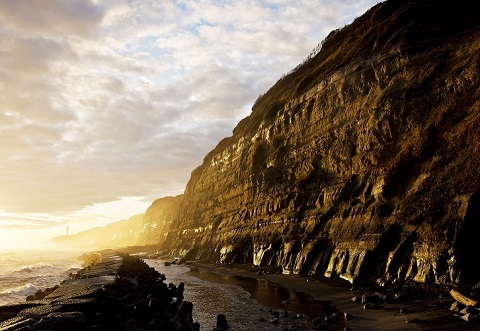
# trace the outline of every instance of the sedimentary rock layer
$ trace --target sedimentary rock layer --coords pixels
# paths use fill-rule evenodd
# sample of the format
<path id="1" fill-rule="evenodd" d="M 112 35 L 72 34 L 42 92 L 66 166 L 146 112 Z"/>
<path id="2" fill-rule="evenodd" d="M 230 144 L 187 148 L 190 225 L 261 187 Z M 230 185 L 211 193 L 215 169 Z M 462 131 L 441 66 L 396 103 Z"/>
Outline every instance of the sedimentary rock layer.
<path id="1" fill-rule="evenodd" d="M 332 32 L 323 42 L 320 50 L 280 80 L 255 103 L 251 115 L 240 122 L 230 137 L 223 140 L 205 158 L 203 164 L 193 171 L 177 215 L 173 217 L 164 248 L 173 253 L 193 258 L 216 257 L 225 262 L 250 262 L 263 265 L 281 265 L 285 273 L 302 273 L 338 276 L 350 280 L 377 278 L 382 282 L 412 279 L 417 281 L 443 283 L 479 280 L 479 274 L 471 265 L 478 252 L 477 237 L 480 212 L 480 182 L 478 170 L 480 157 L 480 103 L 479 76 L 480 20 L 472 1 L 388 1 L 375 6 L 348 26 Z"/>

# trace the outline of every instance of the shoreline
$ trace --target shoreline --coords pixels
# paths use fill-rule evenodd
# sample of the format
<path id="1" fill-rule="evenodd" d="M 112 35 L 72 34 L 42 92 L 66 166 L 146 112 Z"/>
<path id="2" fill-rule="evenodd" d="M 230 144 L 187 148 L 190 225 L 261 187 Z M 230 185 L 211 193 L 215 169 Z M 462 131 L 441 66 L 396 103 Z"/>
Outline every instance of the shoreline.
<path id="1" fill-rule="evenodd" d="M 328 301 L 342 318 L 335 320 L 329 319 L 330 327 L 361 331 L 390 330 L 394 331 L 407 330 L 435 330 L 442 331 L 453 330 L 457 331 L 468 330 L 480 330 L 480 320 L 466 321 L 462 319 L 462 313 L 449 310 L 455 301 L 450 295 L 447 287 L 433 286 L 416 283 L 382 287 L 376 284 L 360 287 L 353 286 L 348 281 L 317 276 L 294 275 L 278 274 L 276 268 L 270 267 L 257 267 L 250 264 L 215 264 L 209 261 L 197 261 L 186 261 L 185 265 L 192 269 L 188 273 L 201 278 L 199 271 L 254 279 L 264 279 L 287 289 L 296 291 L 310 296 L 315 300 Z M 288 310 L 288 304 L 283 308 Z M 330 317 L 325 316 L 325 321 Z M 355 297 L 358 301 L 354 302 Z"/>
<path id="2" fill-rule="evenodd" d="M 194 329 L 195 324 L 192 318 L 193 303 L 183 300 L 183 284 L 164 283 L 165 275 L 148 266 L 142 259 L 107 249 L 85 253 L 84 259 L 86 266 L 53 288 L 43 291 L 39 290 L 34 296 L 27 297 L 25 303 L 0 305 L 0 331 L 41 331 L 80 331 L 93 330 L 104 331 L 161 330 L 178 331 Z"/>

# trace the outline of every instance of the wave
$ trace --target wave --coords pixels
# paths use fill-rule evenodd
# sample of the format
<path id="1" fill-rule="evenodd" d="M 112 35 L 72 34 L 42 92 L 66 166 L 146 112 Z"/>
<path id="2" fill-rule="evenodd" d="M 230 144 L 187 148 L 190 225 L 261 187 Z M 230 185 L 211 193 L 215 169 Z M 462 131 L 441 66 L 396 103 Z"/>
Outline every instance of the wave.
<path id="1" fill-rule="evenodd" d="M 40 262 L 36 264 L 37 265 L 23 267 L 18 271 L 20 272 L 24 272 L 28 273 L 44 271 L 55 271 L 58 269 L 53 266 L 53 265 L 46 263 Z"/>
<path id="2" fill-rule="evenodd" d="M 29 294 L 35 293 L 38 289 L 34 284 L 29 283 L 23 285 L 10 287 L 0 291 L 0 296 L 5 295 L 5 296 L 14 295 L 21 296 L 25 296 Z"/>

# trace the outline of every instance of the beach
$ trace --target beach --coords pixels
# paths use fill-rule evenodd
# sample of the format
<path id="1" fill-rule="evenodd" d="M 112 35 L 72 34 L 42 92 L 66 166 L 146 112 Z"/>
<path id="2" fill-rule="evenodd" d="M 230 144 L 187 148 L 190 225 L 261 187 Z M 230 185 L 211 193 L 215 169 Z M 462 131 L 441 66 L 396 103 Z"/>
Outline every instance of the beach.
<path id="1" fill-rule="evenodd" d="M 168 267 L 165 258 L 140 254 L 135 258 L 113 251 L 103 251 L 91 254 L 99 261 L 92 261 L 91 266 L 80 270 L 68 280 L 48 291 L 44 289 L 42 298 L 37 298 L 14 305 L 0 306 L 0 330 L 21 330 L 25 327 L 32 329 L 64 330 L 65 325 L 72 330 L 100 329 L 105 330 L 162 330 L 168 325 L 173 331 L 186 326 L 189 331 L 196 319 L 195 312 L 200 310 L 204 316 L 195 330 L 217 330 L 216 316 L 224 315 L 230 326 L 229 331 L 290 330 L 345 330 L 367 331 L 434 330 L 447 331 L 480 330 L 476 302 L 469 307 L 464 307 L 451 296 L 450 290 L 454 289 L 467 294 L 467 288 L 433 285 L 411 282 L 383 286 L 365 283 L 354 286 L 344 279 L 302 275 L 282 274 L 278 268 L 255 266 L 251 264 L 223 264 L 210 261 L 171 261 Z M 189 292 L 197 293 L 200 286 L 207 301 L 196 300 Z M 167 273 L 177 270 L 177 275 L 186 280 L 185 284 L 177 277 L 172 285 Z M 273 288 L 262 294 L 258 285 Z M 185 309 L 180 309 L 182 301 L 186 303 Z M 181 322 L 182 327 L 170 324 Z"/>
<path id="2" fill-rule="evenodd" d="M 330 314 L 324 316 L 329 320 L 330 324 L 326 323 L 329 329 L 340 330 L 347 328 L 351 330 L 363 331 L 388 330 L 394 331 L 407 330 L 480 330 L 480 324 L 479 320 L 467 321 L 460 318 L 463 314 L 449 310 L 455 301 L 449 294 L 450 287 L 442 286 L 432 286 L 413 282 L 401 285 L 380 286 L 373 284 L 362 286 L 353 286 L 348 282 L 341 279 L 331 279 L 319 276 L 289 275 L 278 273 L 278 269 L 270 267 L 257 267 L 250 264 L 220 264 L 209 261 L 187 261 L 186 265 L 191 268 L 190 273 L 198 277 L 205 277 L 205 272 L 254 279 L 263 279 L 289 289 L 310 295 L 314 300 L 328 301 L 335 310 L 340 318 L 329 319 Z M 370 303 L 371 307 L 367 309 L 363 308 Z M 353 302 L 353 298 L 358 298 L 359 302 Z M 283 307 L 288 310 L 288 304 Z"/>

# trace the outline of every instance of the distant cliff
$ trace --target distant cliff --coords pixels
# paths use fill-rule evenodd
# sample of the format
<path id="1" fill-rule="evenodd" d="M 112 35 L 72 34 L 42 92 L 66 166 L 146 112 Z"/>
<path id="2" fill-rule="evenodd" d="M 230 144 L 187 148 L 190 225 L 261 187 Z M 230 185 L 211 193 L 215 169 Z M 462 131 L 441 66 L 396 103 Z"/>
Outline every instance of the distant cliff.
<path id="1" fill-rule="evenodd" d="M 155 200 L 145 213 L 141 230 L 137 242 L 138 245 L 158 245 L 164 242 L 165 240 L 173 220 L 179 213 L 180 204 L 183 200 L 183 195 L 179 195 L 174 197 L 166 197 Z"/>
<path id="2" fill-rule="evenodd" d="M 110 248 L 130 246 L 134 245 L 138 242 L 143 224 L 143 219 L 144 215 L 140 214 L 132 217 L 127 220 L 124 220 L 112 223 L 104 227 L 97 227 L 75 234 L 61 236 L 55 237 L 51 239 L 54 244 L 66 247 L 105 248 Z"/>
<path id="3" fill-rule="evenodd" d="M 405 1 L 389 0 L 375 6 L 348 26 L 334 31 L 324 40 L 321 50 L 281 79 L 255 103 L 251 115 L 240 122 L 230 137 L 223 140 L 205 158 L 203 164 L 193 171 L 177 215 L 173 216 L 164 247 L 168 251 L 193 258 L 212 257 L 227 262 L 251 262 L 264 265 L 281 265 L 285 273 L 325 274 L 350 280 L 376 278 L 381 282 L 411 279 L 418 281 L 443 283 L 480 280 L 474 261 L 479 254 L 480 206 L 480 100 L 479 79 L 480 17 L 472 1 Z"/>

